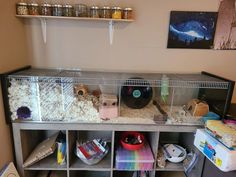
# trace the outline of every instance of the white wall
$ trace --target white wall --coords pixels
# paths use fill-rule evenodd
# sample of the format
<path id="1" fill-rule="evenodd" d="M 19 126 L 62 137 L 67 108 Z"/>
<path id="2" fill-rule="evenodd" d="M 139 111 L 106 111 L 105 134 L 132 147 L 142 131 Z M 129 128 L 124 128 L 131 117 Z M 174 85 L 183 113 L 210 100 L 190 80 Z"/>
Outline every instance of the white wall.
<path id="1" fill-rule="evenodd" d="M 27 50 L 26 41 L 25 29 L 22 23 L 19 19 L 15 18 L 15 4 L 18 0 L 7 1 L 1 2 L 0 9 L 0 73 L 2 73 L 28 64 Z M 6 162 L 13 161 L 12 144 L 10 135 L 10 131 L 8 125 L 6 125 L 4 115 L 2 99 L 2 94 L 0 90 L 0 139 L 1 143 L 0 150 L 0 170 Z"/>
<path id="2" fill-rule="evenodd" d="M 236 62 L 236 51 L 221 51 L 193 49 L 166 49 L 167 42 L 169 18 L 170 10 L 197 11 L 218 11 L 219 0 L 150 0 L 146 1 L 140 0 L 131 1 L 124 0 L 110 1 L 100 0 L 86 1 L 79 0 L 69 2 L 85 2 L 89 4 L 95 4 L 102 5 L 108 2 L 108 4 L 118 4 L 122 6 L 130 6 L 134 8 L 135 12 L 135 22 L 129 24 L 125 23 L 116 23 L 115 28 L 114 41 L 113 45 L 109 45 L 108 30 L 108 24 L 104 22 L 78 21 L 68 20 L 47 20 L 47 44 L 43 44 L 40 24 L 38 20 L 28 21 L 26 22 L 31 60 L 32 65 L 43 67 L 65 67 L 116 70 L 154 71 L 155 72 L 161 71 L 176 72 L 198 72 L 205 70 L 231 79 L 236 81 L 236 72 L 235 68 Z M 236 98 L 234 95 L 234 103 Z"/>

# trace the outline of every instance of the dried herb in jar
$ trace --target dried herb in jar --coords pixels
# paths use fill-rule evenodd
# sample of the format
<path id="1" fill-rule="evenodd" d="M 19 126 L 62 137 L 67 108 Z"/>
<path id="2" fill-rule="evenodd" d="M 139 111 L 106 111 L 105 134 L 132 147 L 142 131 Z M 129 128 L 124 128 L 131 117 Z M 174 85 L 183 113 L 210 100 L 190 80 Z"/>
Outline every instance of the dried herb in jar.
<path id="1" fill-rule="evenodd" d="M 39 15 L 39 5 L 36 3 L 32 3 L 28 5 L 29 15 Z"/>
<path id="2" fill-rule="evenodd" d="M 23 2 L 20 2 L 16 4 L 16 14 L 19 15 L 28 15 L 29 14 L 28 10 L 27 3 Z"/>

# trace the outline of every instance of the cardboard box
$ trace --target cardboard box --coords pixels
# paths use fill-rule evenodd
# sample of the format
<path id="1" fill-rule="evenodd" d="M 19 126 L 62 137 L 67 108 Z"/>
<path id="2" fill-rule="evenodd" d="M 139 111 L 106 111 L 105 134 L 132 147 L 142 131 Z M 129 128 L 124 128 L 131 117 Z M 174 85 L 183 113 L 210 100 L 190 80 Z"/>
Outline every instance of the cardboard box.
<path id="1" fill-rule="evenodd" d="M 3 168 L 0 172 L 0 177 L 20 177 L 12 161 L 11 163 L 10 163 Z"/>

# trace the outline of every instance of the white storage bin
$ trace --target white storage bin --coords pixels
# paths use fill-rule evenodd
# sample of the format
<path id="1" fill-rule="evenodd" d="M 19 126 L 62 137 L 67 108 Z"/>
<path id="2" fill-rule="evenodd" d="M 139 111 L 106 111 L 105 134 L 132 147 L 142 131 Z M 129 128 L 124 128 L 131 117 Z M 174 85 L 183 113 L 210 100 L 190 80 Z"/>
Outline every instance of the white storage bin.
<path id="1" fill-rule="evenodd" d="M 229 149 L 213 137 L 207 133 L 204 129 L 198 129 L 195 137 L 194 144 L 207 158 L 221 170 L 225 172 L 236 170 L 236 150 L 231 150 Z"/>

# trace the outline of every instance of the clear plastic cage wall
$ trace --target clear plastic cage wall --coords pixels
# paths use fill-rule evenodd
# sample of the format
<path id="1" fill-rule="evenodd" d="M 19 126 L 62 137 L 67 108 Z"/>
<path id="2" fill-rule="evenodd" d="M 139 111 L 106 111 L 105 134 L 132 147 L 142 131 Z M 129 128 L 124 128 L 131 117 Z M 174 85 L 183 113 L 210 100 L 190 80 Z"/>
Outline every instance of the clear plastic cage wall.
<path id="1" fill-rule="evenodd" d="M 60 69 L 39 69 L 38 68 L 28 68 L 2 75 L 2 88 L 6 115 L 13 121 L 35 121 L 40 122 L 47 121 L 86 122 L 137 123 L 144 124 L 162 123 L 201 124 L 203 118 L 214 117 L 223 117 L 226 113 L 230 103 L 234 86 L 234 82 L 205 72 L 200 73 L 188 74 L 154 73 L 138 73 L 104 72 Z"/>

